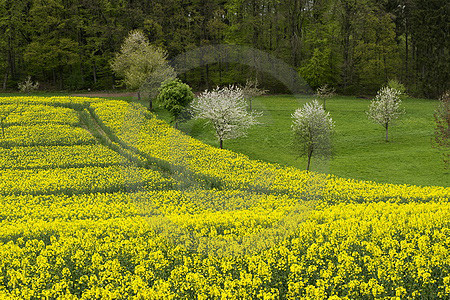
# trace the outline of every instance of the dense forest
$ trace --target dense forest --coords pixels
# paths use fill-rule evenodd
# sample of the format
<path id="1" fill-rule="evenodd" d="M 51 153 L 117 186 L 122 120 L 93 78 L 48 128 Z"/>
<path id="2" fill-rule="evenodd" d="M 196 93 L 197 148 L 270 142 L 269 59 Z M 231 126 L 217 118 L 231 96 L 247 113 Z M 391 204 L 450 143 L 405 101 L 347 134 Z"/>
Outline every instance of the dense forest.
<path id="1" fill-rule="evenodd" d="M 5 90 L 14 90 L 29 74 L 44 89 L 71 90 L 117 88 L 117 81 L 110 67 L 110 61 L 131 29 L 142 29 L 153 44 L 167 49 L 169 61 L 188 50 L 207 45 L 242 45 L 263 51 L 290 65 L 314 88 L 327 83 L 343 94 L 371 94 L 390 79 L 396 79 L 405 84 L 410 95 L 436 97 L 449 88 L 450 77 L 449 30 L 450 1 L 444 0 L 209 0 L 0 0 L 0 63 L 1 87 Z M 179 76 L 197 90 L 217 85 L 243 81 L 250 76 L 255 77 L 273 92 L 286 92 L 284 85 L 274 77 L 245 64 L 220 60 L 187 71 Z"/>

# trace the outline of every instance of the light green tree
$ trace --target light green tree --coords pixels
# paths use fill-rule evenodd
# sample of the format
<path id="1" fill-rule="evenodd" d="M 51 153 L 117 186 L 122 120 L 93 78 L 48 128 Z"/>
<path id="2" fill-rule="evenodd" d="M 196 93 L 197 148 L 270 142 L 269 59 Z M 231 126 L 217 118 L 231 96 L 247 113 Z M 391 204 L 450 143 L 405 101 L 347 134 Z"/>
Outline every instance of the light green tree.
<path id="1" fill-rule="evenodd" d="M 166 51 L 158 47 L 153 46 L 145 36 L 143 32 L 139 30 L 132 30 L 123 43 L 120 51 L 111 62 L 111 68 L 117 75 L 123 78 L 123 82 L 129 89 L 137 91 L 139 101 L 142 93 L 147 94 L 149 102 L 149 109 L 152 109 L 152 99 L 157 97 L 158 89 L 165 80 L 175 78 L 176 74 L 173 68 L 168 64 Z"/>
<path id="2" fill-rule="evenodd" d="M 333 71 L 330 64 L 331 50 L 328 48 L 322 50 L 315 47 L 313 55 L 309 61 L 303 66 L 299 68 L 299 72 L 301 76 L 305 79 L 310 86 L 315 89 L 328 83 L 333 81 Z"/>

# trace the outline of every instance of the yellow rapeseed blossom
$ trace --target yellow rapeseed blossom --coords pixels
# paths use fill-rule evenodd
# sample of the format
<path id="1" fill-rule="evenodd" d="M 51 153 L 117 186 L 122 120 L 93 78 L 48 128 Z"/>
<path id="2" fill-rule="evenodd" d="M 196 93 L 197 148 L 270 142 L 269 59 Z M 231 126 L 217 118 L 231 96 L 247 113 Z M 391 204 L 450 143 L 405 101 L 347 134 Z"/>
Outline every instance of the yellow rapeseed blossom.
<path id="1" fill-rule="evenodd" d="M 335 176 L 304 172 L 297 169 L 251 160 L 244 155 L 214 148 L 181 133 L 156 118 L 139 105 L 101 99 L 66 97 L 0 97 L 1 105 L 14 105 L 18 101 L 27 107 L 24 114 L 10 119 L 0 150 L 0 299 L 341 299 L 450 299 L 450 205 L 448 188 L 384 184 L 339 178 Z M 112 141 L 103 145 L 83 127 L 79 127 L 78 111 L 86 109 L 92 113 Z M 129 157 L 138 157 L 142 163 L 138 163 Z"/>

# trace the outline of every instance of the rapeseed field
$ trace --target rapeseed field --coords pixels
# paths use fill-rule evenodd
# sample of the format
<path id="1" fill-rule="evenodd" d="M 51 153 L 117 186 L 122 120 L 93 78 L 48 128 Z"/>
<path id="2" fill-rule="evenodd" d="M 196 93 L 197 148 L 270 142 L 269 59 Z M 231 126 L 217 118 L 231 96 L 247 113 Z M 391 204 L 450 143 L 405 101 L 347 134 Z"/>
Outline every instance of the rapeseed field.
<path id="1" fill-rule="evenodd" d="M 4 119 L 4 135 L 0 139 L 0 299 L 11 299 L 450 299 L 450 188 L 385 184 L 347 179 L 251 160 L 244 155 L 211 147 L 176 130 L 139 105 L 122 101 L 76 97 L 0 97 L 0 108 L 8 112 L 13 105 L 18 108 Z"/>

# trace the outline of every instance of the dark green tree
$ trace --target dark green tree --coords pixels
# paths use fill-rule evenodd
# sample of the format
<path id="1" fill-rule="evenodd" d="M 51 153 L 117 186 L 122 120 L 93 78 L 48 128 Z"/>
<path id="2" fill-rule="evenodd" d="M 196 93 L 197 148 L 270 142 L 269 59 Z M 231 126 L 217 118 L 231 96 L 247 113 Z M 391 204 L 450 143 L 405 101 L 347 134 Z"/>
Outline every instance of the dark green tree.
<path id="1" fill-rule="evenodd" d="M 182 82 L 177 78 L 173 79 L 167 80 L 161 85 L 156 101 L 162 105 L 166 109 L 171 113 L 176 128 L 178 127 L 178 123 L 183 115 L 186 117 L 187 112 L 186 107 L 191 103 L 194 98 L 194 95 L 191 88 L 186 84 Z"/>

